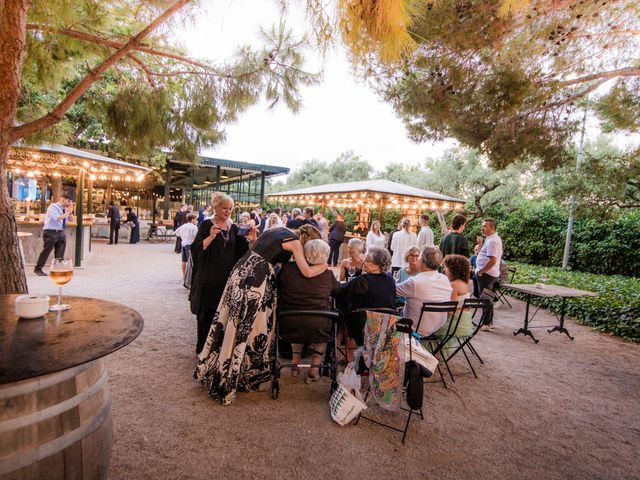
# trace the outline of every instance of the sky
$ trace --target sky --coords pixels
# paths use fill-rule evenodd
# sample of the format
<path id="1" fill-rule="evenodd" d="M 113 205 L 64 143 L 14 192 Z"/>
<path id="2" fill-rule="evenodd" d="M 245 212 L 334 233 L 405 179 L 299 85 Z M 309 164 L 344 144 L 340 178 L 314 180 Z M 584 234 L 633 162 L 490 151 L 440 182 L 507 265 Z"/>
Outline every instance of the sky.
<path id="1" fill-rule="evenodd" d="M 324 76 L 321 84 L 301 89 L 302 107 L 297 114 L 293 114 L 282 104 L 269 111 L 267 103 L 260 103 L 241 115 L 237 123 L 227 127 L 227 141 L 215 148 L 200 153 L 214 157 L 294 168 L 306 160 L 317 159 L 328 162 L 335 160 L 341 153 L 351 150 L 372 164 L 376 170 L 383 170 L 386 165 L 393 162 L 412 164 L 423 163 L 426 158 L 439 156 L 444 150 L 456 144 L 454 140 L 443 142 L 417 144 L 408 139 L 403 123 L 395 114 L 390 105 L 383 102 L 365 85 L 351 74 L 344 52 L 331 51 L 324 62 Z M 243 44 L 259 45 L 259 25 L 267 28 L 279 19 L 277 2 L 273 0 L 227 0 L 220 2 L 204 2 L 194 21 L 181 29 L 178 37 L 193 56 L 219 61 L 230 57 L 237 46 Z M 288 27 L 305 24 L 301 8 L 290 11 Z M 322 62 L 316 52 L 308 52 L 310 71 L 318 71 Z"/>

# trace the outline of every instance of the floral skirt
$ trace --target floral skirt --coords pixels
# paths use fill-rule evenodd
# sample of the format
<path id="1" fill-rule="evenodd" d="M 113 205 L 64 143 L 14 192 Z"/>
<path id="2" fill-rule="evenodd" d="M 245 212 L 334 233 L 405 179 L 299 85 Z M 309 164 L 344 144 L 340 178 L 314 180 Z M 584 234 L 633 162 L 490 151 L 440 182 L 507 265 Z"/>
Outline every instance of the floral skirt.
<path id="1" fill-rule="evenodd" d="M 232 271 L 215 314 L 205 345 L 199 356 L 199 360 L 195 375 L 208 389 L 209 395 L 224 405 L 228 405 L 235 400 L 237 391 L 258 390 L 259 386 L 270 379 L 271 367 L 274 356 L 274 314 L 276 306 L 276 280 L 273 266 L 261 256 L 249 251 L 238 262 Z"/>

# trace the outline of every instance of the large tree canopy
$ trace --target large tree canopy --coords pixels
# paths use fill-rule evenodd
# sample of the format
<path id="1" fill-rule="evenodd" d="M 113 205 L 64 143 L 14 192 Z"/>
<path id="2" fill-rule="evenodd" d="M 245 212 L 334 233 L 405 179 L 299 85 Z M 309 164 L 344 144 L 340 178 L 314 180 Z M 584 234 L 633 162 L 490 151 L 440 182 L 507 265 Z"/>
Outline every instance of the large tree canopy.
<path id="1" fill-rule="evenodd" d="M 574 132 L 575 122 L 571 114 L 580 100 L 609 80 L 615 81 L 615 87 L 599 99 L 597 111 L 611 128 L 637 129 L 640 100 L 635 84 L 640 74 L 637 64 L 640 33 L 640 4 L 634 0 L 609 1 L 583 0 L 508 2 L 497 0 L 467 0 L 463 1 L 425 1 L 408 28 L 416 45 L 397 62 L 390 62 L 380 55 L 370 54 L 356 59 L 382 96 L 391 103 L 404 121 L 411 137 L 417 141 L 440 139 L 451 136 L 486 153 L 494 166 L 503 167 L 521 158 L 540 158 L 545 166 L 553 166 L 563 162 L 568 137 Z M 512 3 L 529 4 L 525 9 L 509 10 Z"/>
<path id="2" fill-rule="evenodd" d="M 282 101 L 294 111 L 300 106 L 299 86 L 316 82 L 316 77 L 304 71 L 301 50 L 306 42 L 294 39 L 282 23 L 264 34 L 265 47 L 257 51 L 242 46 L 224 65 L 188 58 L 171 37 L 171 22 L 180 11 L 182 20 L 195 13 L 193 0 L 155 0 L 106 2 L 101 0 L 4 0 L 0 5 L 0 173 L 0 178 L 5 178 L 8 150 L 18 140 L 34 141 L 46 139 L 64 143 L 82 141 L 115 143 L 124 153 L 142 155 L 167 149 L 184 158 L 194 158 L 200 149 L 223 139 L 225 125 L 236 120 L 240 112 L 264 97 L 273 104 Z M 0 184 L 0 242 L 13 248 L 0 249 L 1 293 L 26 292 L 26 280 L 18 247 L 15 218 L 8 197 L 7 184 L 3 180 Z"/>

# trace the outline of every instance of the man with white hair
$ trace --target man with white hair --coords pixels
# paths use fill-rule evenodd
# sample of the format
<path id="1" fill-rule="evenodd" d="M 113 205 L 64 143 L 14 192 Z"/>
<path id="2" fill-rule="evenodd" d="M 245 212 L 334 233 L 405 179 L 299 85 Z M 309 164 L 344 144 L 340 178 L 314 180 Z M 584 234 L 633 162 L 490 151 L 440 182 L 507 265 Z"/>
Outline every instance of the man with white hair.
<path id="1" fill-rule="evenodd" d="M 307 222 L 302 214 L 302 210 L 299 208 L 293 208 L 291 212 L 291 218 L 287 222 L 285 227 L 292 229 L 298 229 Z"/>
<path id="2" fill-rule="evenodd" d="M 452 287 L 447 277 L 437 271 L 442 263 L 442 255 L 438 247 L 432 246 L 423 248 L 420 254 L 420 273 L 395 286 L 397 295 L 405 297 L 405 305 L 403 311 L 403 317 L 412 319 L 420 335 L 427 336 L 436 332 L 446 322 L 447 314 L 427 312 L 421 317 L 422 303 L 427 302 L 442 302 L 451 300 Z"/>

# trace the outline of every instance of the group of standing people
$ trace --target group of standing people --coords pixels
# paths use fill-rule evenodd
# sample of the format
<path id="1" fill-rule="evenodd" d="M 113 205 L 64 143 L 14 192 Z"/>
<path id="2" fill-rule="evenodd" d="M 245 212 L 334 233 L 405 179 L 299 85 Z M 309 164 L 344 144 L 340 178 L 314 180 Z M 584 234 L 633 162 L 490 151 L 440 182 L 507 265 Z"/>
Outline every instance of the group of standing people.
<path id="1" fill-rule="evenodd" d="M 270 379 L 275 337 L 275 312 L 280 309 L 329 309 L 333 299 L 346 316 L 349 336 L 361 346 L 363 339 L 364 317 L 348 313 L 361 308 L 383 307 L 396 309 L 399 296 L 404 300 L 403 315 L 418 321 L 422 302 L 457 300 L 461 303 L 472 294 L 469 289 L 470 262 L 455 228 L 442 240 L 441 245 L 448 253 L 443 260 L 441 249 L 433 245 L 433 233 L 428 227 L 428 216 L 420 217 L 423 228 L 419 235 L 410 232 L 406 221 L 402 221 L 390 242 L 386 242 L 378 221 L 374 222 L 365 240 L 354 238 L 348 244 L 349 257 L 341 263 L 340 284 L 327 266 L 337 260 L 335 249 L 344 239 L 346 228 L 340 215 L 330 227 L 310 209 L 294 209 L 285 222 L 277 211 L 267 212 L 264 218 L 243 215 L 239 224 L 230 221 L 235 202 L 228 196 L 219 192 L 212 198 L 212 216 L 197 225 L 197 218 L 188 219 L 194 234 L 190 247 L 193 269 L 189 298 L 191 310 L 197 321 L 196 350 L 198 361 L 194 376 L 206 386 L 210 396 L 225 405 L 233 403 L 238 391 L 256 390 Z M 495 221 L 488 219 L 482 224 L 486 239 L 477 260 L 480 287 L 488 285 L 501 255 L 501 243 L 495 231 Z M 322 317 L 307 319 L 313 325 L 312 366 L 305 380 L 310 383 L 318 379 L 318 369 L 330 332 Z M 296 319 L 281 324 L 283 338 L 291 337 L 294 363 L 299 360 L 303 345 L 294 340 L 301 329 L 309 328 L 309 324 Z M 424 319 L 418 327 L 419 332 L 426 335 L 436 333 L 448 320 L 435 314 Z M 397 281 L 390 273 L 395 255 L 399 270 Z"/>
<path id="2" fill-rule="evenodd" d="M 109 221 L 110 228 L 108 245 L 114 244 L 118 244 L 119 232 L 121 226 L 126 225 L 130 227 L 131 231 L 129 244 L 134 244 L 140 242 L 140 227 L 138 217 L 130 206 L 125 208 L 126 216 L 125 220 L 121 220 L 121 215 L 119 207 L 111 200 L 107 214 Z"/>

